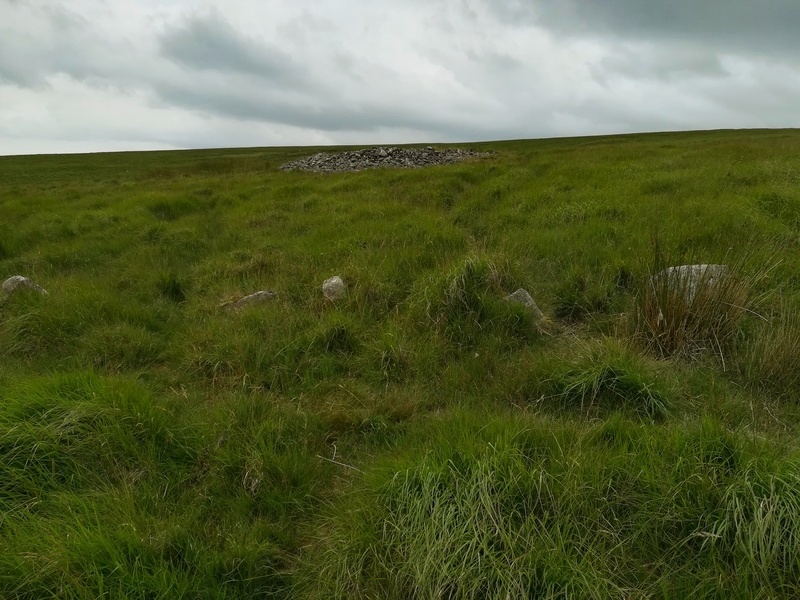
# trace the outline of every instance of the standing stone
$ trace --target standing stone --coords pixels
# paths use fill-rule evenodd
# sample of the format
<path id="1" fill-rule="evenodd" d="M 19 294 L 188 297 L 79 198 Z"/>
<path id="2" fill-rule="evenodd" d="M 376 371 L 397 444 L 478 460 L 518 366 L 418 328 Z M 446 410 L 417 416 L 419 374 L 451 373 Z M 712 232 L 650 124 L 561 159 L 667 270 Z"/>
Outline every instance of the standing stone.
<path id="1" fill-rule="evenodd" d="M 2 288 L 3 294 L 10 295 L 17 292 L 28 290 L 37 292 L 43 295 L 48 295 L 47 291 L 27 277 L 17 275 L 11 277 L 4 281 Z"/>
<path id="2" fill-rule="evenodd" d="M 341 299 L 346 295 L 347 289 L 345 284 L 339 276 L 334 276 L 324 281 L 322 288 L 325 298 L 331 301 L 336 301 Z"/>
<path id="3" fill-rule="evenodd" d="M 694 265 L 682 265 L 667 268 L 660 272 L 653 278 L 653 282 L 660 281 L 667 283 L 670 287 L 674 286 L 678 289 L 684 289 L 686 303 L 691 303 L 701 287 L 712 287 L 728 274 L 728 269 L 726 265 L 714 264 L 698 264 Z"/>
<path id="4" fill-rule="evenodd" d="M 534 316 L 537 320 L 545 317 L 531 296 L 525 289 L 520 288 L 513 293 L 505 297 L 505 300 L 511 302 L 521 304 L 527 308 Z"/>

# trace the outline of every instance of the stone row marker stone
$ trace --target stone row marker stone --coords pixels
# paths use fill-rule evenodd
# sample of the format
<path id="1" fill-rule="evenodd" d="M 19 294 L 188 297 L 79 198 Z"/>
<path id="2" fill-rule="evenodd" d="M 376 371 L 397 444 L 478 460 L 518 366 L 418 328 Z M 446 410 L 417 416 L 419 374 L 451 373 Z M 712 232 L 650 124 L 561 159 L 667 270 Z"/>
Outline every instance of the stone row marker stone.
<path id="1" fill-rule="evenodd" d="M 277 292 L 269 290 L 261 290 L 233 301 L 225 302 L 219 306 L 230 311 L 236 311 L 251 306 L 267 302 L 277 297 Z M 345 297 L 347 293 L 347 287 L 340 276 L 334 276 L 325 280 L 322 286 L 322 291 L 325 298 L 330 301 L 337 301 Z"/>
<path id="2" fill-rule="evenodd" d="M 7 279 L 3 282 L 2 289 L 3 294 L 7 296 L 23 291 L 34 291 L 43 295 L 48 295 L 48 292 L 43 288 L 27 277 L 16 275 Z"/>
<path id="3" fill-rule="evenodd" d="M 255 304 L 260 304 L 271 300 L 277 296 L 276 292 L 269 290 L 261 290 L 243 297 L 237 300 L 228 302 L 222 304 L 222 308 L 229 310 L 238 310 L 247 306 L 251 306 Z"/>
<path id="4" fill-rule="evenodd" d="M 323 294 L 328 301 L 336 301 L 344 298 L 347 292 L 347 286 L 339 276 L 333 276 L 333 277 L 326 279 L 322 287 Z"/>
<path id="5" fill-rule="evenodd" d="M 483 157 L 492 155 L 492 152 L 479 152 L 470 150 L 456 149 L 435 150 L 432 146 L 421 148 L 377 147 L 338 153 L 320 153 L 299 160 L 288 162 L 282 166 L 280 170 L 302 170 L 316 172 L 337 172 L 358 171 L 383 167 L 396 168 L 418 168 L 435 165 L 452 164 L 473 157 Z"/>
<path id="6" fill-rule="evenodd" d="M 511 302 L 520 304 L 526 307 L 533 314 L 534 318 L 538 320 L 545 317 L 529 293 L 524 288 L 520 288 L 511 294 L 505 297 L 505 300 Z"/>
<path id="7" fill-rule="evenodd" d="M 277 296 L 276 292 L 268 290 L 262 290 L 233 301 L 223 303 L 220 307 L 230 310 L 236 310 L 271 300 Z M 347 294 L 347 286 L 340 276 L 336 275 L 324 280 L 322 287 L 323 296 L 329 301 L 334 302 L 343 299 Z M 529 293 L 521 288 L 504 298 L 505 300 L 523 305 L 532 313 L 537 320 L 545 318 L 543 314 Z"/>
<path id="8" fill-rule="evenodd" d="M 228 310 L 238 310 L 248 306 L 264 303 L 277 297 L 277 292 L 270 290 L 261 290 L 233 301 L 225 302 L 220 306 Z M 48 295 L 47 291 L 27 277 L 17 275 L 11 277 L 4 281 L 2 288 L 3 294 L 7 296 L 25 290 L 34 291 L 43 295 Z M 322 287 L 323 295 L 328 301 L 336 301 L 345 297 L 347 293 L 347 287 L 341 277 L 337 275 L 324 280 Z M 538 320 L 544 316 L 529 293 L 521 288 L 509 295 L 504 300 L 521 304 L 528 308 Z M 716 267 L 720 265 L 710 265 Z"/>
<path id="9" fill-rule="evenodd" d="M 696 264 L 675 266 L 664 269 L 653 277 L 652 282 L 661 281 L 666 281 L 670 287 L 674 285 L 685 290 L 685 301 L 691 304 L 701 287 L 712 287 L 728 274 L 728 266 L 719 264 Z"/>

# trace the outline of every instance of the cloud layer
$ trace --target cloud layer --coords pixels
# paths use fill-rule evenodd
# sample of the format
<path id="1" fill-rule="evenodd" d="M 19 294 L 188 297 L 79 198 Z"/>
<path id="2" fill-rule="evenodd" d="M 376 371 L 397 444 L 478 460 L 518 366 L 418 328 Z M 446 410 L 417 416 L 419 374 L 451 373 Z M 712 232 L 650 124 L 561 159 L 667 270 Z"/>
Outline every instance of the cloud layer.
<path id="1" fill-rule="evenodd" d="M 800 68 L 799 4 L 792 0 L 707 2 L 643 0 L 409 0 L 405 2 L 345 0 L 316 3 L 304 0 L 231 0 L 223 5 L 193 0 L 70 0 L 0 0 L 0 154 L 184 147 L 477 140 L 678 129 L 799 126 Z"/>

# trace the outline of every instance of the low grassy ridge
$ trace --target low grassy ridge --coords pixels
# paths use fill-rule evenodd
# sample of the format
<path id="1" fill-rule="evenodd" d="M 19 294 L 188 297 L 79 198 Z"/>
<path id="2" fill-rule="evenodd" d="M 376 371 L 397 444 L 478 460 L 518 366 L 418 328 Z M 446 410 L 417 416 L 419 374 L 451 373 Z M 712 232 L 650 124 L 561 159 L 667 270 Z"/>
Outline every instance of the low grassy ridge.
<path id="1" fill-rule="evenodd" d="M 494 156 L 427 169 L 330 174 L 282 172 L 279 165 L 319 149 L 280 148 L 0 158 L 0 279 L 27 274 L 51 293 L 14 295 L 0 303 L 0 596 L 11 598 L 609 598 L 795 598 L 800 596 L 800 312 L 800 132 L 736 131 L 470 144 Z M 668 266 L 697 263 L 726 264 L 729 278 L 686 299 L 684 284 L 651 276 Z M 234 312 L 219 305 L 263 288 L 279 293 L 271 302 Z M 528 289 L 546 316 L 543 321 L 502 298 L 520 287 Z M 320 284 L 336 273 L 350 286 L 346 300 L 325 302 Z"/>

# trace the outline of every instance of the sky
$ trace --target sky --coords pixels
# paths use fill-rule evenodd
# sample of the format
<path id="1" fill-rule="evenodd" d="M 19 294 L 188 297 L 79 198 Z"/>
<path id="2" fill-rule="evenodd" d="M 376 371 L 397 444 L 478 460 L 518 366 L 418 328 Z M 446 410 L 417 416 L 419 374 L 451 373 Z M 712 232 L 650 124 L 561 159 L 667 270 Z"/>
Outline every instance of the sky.
<path id="1" fill-rule="evenodd" d="M 474 141 L 652 131 L 800 126 L 800 0 L 237 0 L 0 0 L 0 155 L 185 148 Z"/>

